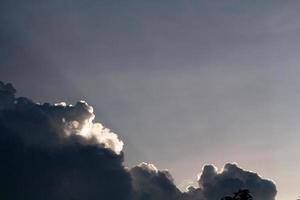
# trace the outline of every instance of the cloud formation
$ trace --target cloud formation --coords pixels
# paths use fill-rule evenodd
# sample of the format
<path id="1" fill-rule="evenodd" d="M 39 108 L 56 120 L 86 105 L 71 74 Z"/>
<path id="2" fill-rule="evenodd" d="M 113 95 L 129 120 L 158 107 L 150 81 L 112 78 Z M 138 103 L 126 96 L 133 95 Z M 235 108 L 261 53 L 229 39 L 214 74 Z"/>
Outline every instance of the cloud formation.
<path id="1" fill-rule="evenodd" d="M 176 200 L 180 199 L 181 192 L 177 188 L 174 183 L 171 174 L 166 170 L 160 171 L 152 164 L 145 163 L 141 163 L 141 164 L 131 169 L 130 172 L 132 179 L 133 186 L 134 192 L 134 200 L 151 200 L 149 199 L 158 200 L 163 200 L 167 199 L 170 200 Z"/>
<path id="2" fill-rule="evenodd" d="M 221 199 L 221 197 L 227 196 L 232 194 L 240 189 L 250 189 L 251 193 L 255 200 L 274 200 L 276 195 L 276 187 L 274 183 L 268 180 L 262 178 L 257 174 L 253 172 L 247 171 L 240 168 L 235 164 L 228 163 L 224 167 L 221 173 L 218 173 L 216 168 L 212 165 L 208 165 L 204 166 L 202 173 L 199 180 L 199 188 L 201 188 L 204 197 L 209 200 L 214 200 Z"/>
<path id="3" fill-rule="evenodd" d="M 95 116 L 93 112 L 93 108 L 83 101 L 78 102 L 74 105 L 69 105 L 62 103 L 52 105 L 47 103 L 42 104 L 36 103 L 25 97 L 15 97 L 16 89 L 10 84 L 5 84 L 0 81 L 0 187 L 0 196 L 8 200 L 16 200 L 20 199 L 27 200 L 97 200 L 101 199 L 112 200 L 217 200 L 224 196 L 230 195 L 239 189 L 249 189 L 255 200 L 275 200 L 276 187 L 271 181 L 263 179 L 255 173 L 243 170 L 235 164 L 226 164 L 223 171 L 218 173 L 215 167 L 211 165 L 205 166 L 199 179 L 199 188 L 190 187 L 188 192 L 181 192 L 176 186 L 170 173 L 166 170 L 159 170 L 152 164 L 142 163 L 130 169 L 123 167 L 123 143 L 116 134 L 112 132 L 101 124 L 94 121 Z"/>
<path id="4" fill-rule="evenodd" d="M 204 166 L 198 181 L 198 187 L 189 187 L 187 192 L 180 192 L 174 184 L 171 174 L 167 170 L 161 171 L 159 170 L 152 164 L 143 163 L 129 170 L 133 181 L 134 197 L 135 200 L 146 200 L 150 199 L 155 200 L 162 200 L 166 199 L 175 200 L 220 200 L 222 197 L 229 196 L 241 189 L 248 189 L 255 200 L 274 200 L 277 192 L 275 184 L 269 180 L 264 179 L 259 176 L 256 173 L 244 170 L 240 168 L 235 164 L 226 164 L 220 174 L 217 170 L 217 168 L 212 165 L 208 165 Z"/>
<path id="5" fill-rule="evenodd" d="M 129 173 L 123 166 L 123 155 L 122 151 L 123 142 L 118 139 L 117 135 L 111 132 L 100 124 L 93 122 L 94 116 L 92 107 L 82 101 L 77 103 L 73 106 L 62 103 L 54 105 L 46 104 L 38 104 L 33 102 L 29 99 L 23 97 L 15 98 L 15 90 L 11 84 L 0 83 L 0 179 L 0 196 L 5 199 L 12 200 L 16 200 L 20 199 L 29 200 L 82 200 L 86 199 L 93 200 L 106 199 L 111 200 L 127 200 L 131 199 L 131 178 Z"/>
<path id="6" fill-rule="evenodd" d="M 68 105 L 64 102 L 53 105 L 46 103 L 42 105 L 31 101 L 30 99 L 22 97 L 18 98 L 14 96 L 16 91 L 11 84 L 0 83 L 0 88 L 1 96 L 0 101 L 1 103 L 0 110 L 3 110 L 1 117 L 2 123 L 20 137 L 28 144 L 36 144 L 49 146 L 64 145 L 70 142 L 71 138 L 83 144 L 97 144 L 113 151 L 119 155 L 123 147 L 123 142 L 119 140 L 117 135 L 106 128 L 102 124 L 93 122 L 95 116 L 93 112 L 93 108 L 83 101 L 79 101 L 74 105 Z M 36 134 L 37 129 L 44 132 L 40 134 Z"/>

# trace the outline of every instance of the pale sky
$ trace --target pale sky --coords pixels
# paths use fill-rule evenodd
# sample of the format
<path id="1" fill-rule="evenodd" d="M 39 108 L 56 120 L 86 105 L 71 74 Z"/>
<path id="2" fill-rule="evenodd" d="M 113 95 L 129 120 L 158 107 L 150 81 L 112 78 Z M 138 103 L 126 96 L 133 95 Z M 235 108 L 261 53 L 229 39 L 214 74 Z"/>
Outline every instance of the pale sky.
<path id="1" fill-rule="evenodd" d="M 153 163 L 160 168 L 170 169 L 178 185 L 194 180 L 204 164 L 214 164 L 220 168 L 227 162 L 236 162 L 245 169 L 258 172 L 262 176 L 276 182 L 279 200 L 295 200 L 300 194 L 300 162 L 298 145 L 300 138 L 300 86 L 299 82 L 300 64 L 300 0 L 253 0 L 249 1 L 227 0 L 183 0 L 149 1 L 139 0 L 117 1 L 111 0 L 67 1 L 12 1 L 0 1 L 0 80 L 13 83 L 18 90 L 18 95 L 24 95 L 41 102 L 53 102 L 66 101 L 70 104 L 83 99 L 93 106 L 98 120 L 121 136 L 125 144 L 125 165 L 132 166 L 144 161 Z"/>

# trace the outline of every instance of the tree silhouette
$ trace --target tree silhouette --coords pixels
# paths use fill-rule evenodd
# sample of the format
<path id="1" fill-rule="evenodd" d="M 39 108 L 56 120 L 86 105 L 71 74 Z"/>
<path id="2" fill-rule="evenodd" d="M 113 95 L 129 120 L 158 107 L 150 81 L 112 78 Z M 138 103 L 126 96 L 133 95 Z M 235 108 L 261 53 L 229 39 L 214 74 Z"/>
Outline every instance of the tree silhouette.
<path id="1" fill-rule="evenodd" d="M 232 197 L 228 196 L 223 197 L 221 200 L 253 200 L 253 198 L 250 194 L 250 191 L 246 189 L 242 190 L 241 189 L 237 191 L 237 193 L 236 191 Z"/>

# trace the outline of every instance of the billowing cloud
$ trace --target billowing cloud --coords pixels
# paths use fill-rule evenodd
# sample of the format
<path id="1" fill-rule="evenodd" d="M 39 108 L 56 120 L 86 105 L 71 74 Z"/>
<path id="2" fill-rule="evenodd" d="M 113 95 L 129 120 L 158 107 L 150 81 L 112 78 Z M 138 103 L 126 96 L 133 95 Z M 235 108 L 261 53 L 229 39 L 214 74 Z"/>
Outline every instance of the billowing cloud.
<path id="1" fill-rule="evenodd" d="M 182 193 L 176 186 L 170 173 L 166 170 L 158 170 L 153 164 L 143 163 L 131 169 L 123 167 L 123 143 L 117 135 L 99 123 L 94 121 L 95 116 L 93 112 L 93 108 L 83 101 L 79 101 L 74 105 L 69 105 L 62 103 L 52 105 L 47 103 L 42 104 L 36 103 L 27 98 L 15 96 L 16 91 L 12 85 L 0 82 L 0 196 L 8 200 L 87 200 L 166 200 L 217 200 L 224 196 L 230 195 L 239 189 L 249 189 L 255 200 L 274 200 L 276 193 L 276 187 L 271 181 L 263 179 L 255 173 L 243 170 L 235 164 L 226 164 L 223 171 L 219 173 L 215 167 L 211 165 L 205 166 L 199 179 L 199 188 L 190 187 L 189 191 Z"/>
<path id="2" fill-rule="evenodd" d="M 90 139 L 94 139 L 96 143 L 98 143 L 106 148 L 113 150 L 115 153 L 120 154 L 123 148 L 123 141 L 119 140 L 117 135 L 109 130 L 109 129 L 104 127 L 101 123 L 94 123 L 93 121 L 95 117 L 94 113 L 93 112 L 93 108 L 83 101 L 79 101 L 75 106 L 75 108 L 81 106 L 83 110 L 87 111 L 89 113 L 86 118 L 80 119 L 82 120 L 70 119 L 62 118 L 62 122 L 64 125 L 64 132 L 66 137 L 69 137 L 73 135 L 78 135 L 83 137 L 89 140 Z M 55 106 L 62 106 L 64 109 L 67 105 L 65 103 L 62 103 Z M 70 108 L 73 105 L 69 105 Z"/>
<path id="3" fill-rule="evenodd" d="M 71 141 L 71 137 L 82 144 L 97 144 L 113 151 L 119 155 L 123 147 L 123 142 L 119 140 L 117 135 L 106 128 L 102 124 L 93 122 L 95 116 L 93 112 L 93 108 L 83 101 L 78 102 L 74 105 L 68 105 L 64 102 L 53 105 L 46 103 L 42 105 L 33 102 L 29 99 L 23 97 L 17 98 L 14 97 L 15 91 L 11 84 L 6 84 L 0 83 L 1 98 L 0 96 L 1 105 L 0 110 L 3 110 L 1 117 L 2 123 L 20 137 L 28 144 L 42 144 L 47 146 L 52 145 L 64 145 Z M 38 131 L 44 131 L 40 134 L 35 133 Z"/>
<path id="4" fill-rule="evenodd" d="M 73 106 L 62 103 L 54 105 L 46 104 L 37 104 L 24 97 L 16 98 L 14 89 L 11 84 L 0 83 L 0 195 L 3 199 L 14 200 L 22 199 L 27 200 L 85 200 L 83 199 L 96 200 L 102 199 L 111 200 L 124 200 L 131 199 L 131 178 L 129 173 L 123 166 L 123 153 L 121 152 L 123 144 L 114 133 L 105 128 L 99 123 L 93 123 L 94 116 L 92 107 L 82 101 L 77 103 Z"/>
<path id="5" fill-rule="evenodd" d="M 141 164 L 131 169 L 130 172 L 133 182 L 134 196 L 134 200 L 166 200 L 164 199 L 172 200 L 176 200 L 180 199 L 181 192 L 177 188 L 174 183 L 171 174 L 166 170 L 160 171 L 152 164 L 145 163 L 141 163 Z"/>
<path id="6" fill-rule="evenodd" d="M 204 166 L 198 181 L 199 187 L 189 187 L 187 192 L 181 193 L 174 184 L 172 177 L 168 171 L 159 171 L 153 164 L 141 163 L 141 164 L 131 169 L 130 172 L 133 182 L 134 196 L 136 200 L 162 200 L 166 199 L 175 200 L 219 200 L 225 196 L 229 196 L 241 189 L 249 189 L 255 200 L 275 200 L 276 188 L 273 182 L 262 178 L 255 173 L 241 169 L 235 164 L 231 164 L 229 163 L 225 165 L 223 171 L 219 173 L 214 165 L 208 165 Z"/>
<path id="7" fill-rule="evenodd" d="M 254 172 L 246 171 L 240 168 L 235 164 L 228 163 L 223 168 L 222 172 L 218 173 L 216 168 L 211 165 L 207 165 L 203 167 L 202 173 L 199 180 L 199 187 L 202 191 L 204 197 L 209 200 L 217 200 L 222 197 L 227 196 L 232 194 L 240 189 L 249 189 L 255 200 L 274 200 L 276 193 L 276 187 L 274 183 L 269 180 L 264 179 Z"/>

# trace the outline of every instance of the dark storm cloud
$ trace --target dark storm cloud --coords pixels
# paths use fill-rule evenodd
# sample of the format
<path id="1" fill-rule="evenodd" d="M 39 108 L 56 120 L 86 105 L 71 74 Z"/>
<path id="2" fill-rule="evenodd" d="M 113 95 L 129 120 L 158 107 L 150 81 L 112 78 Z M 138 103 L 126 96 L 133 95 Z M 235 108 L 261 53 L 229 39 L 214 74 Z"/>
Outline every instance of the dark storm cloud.
<path id="1" fill-rule="evenodd" d="M 10 108 L 12 108 L 14 104 L 14 99 L 15 99 L 14 95 L 16 92 L 16 91 L 12 85 L 13 84 L 5 84 L 0 81 L 0 99 L 0 110 Z"/>
<path id="2" fill-rule="evenodd" d="M 215 167 L 211 165 L 206 165 L 203 169 L 201 176 L 199 180 L 199 186 L 201 189 L 205 198 L 209 200 L 217 200 L 222 197 L 227 196 L 232 194 L 240 189 L 249 189 L 255 200 L 274 200 L 277 192 L 274 183 L 268 180 L 263 179 L 254 172 L 246 171 L 240 168 L 235 164 L 229 164 L 229 163 L 224 166 L 223 172 L 219 173 L 217 172 Z M 192 193 L 197 193 L 193 191 Z"/>
<path id="3" fill-rule="evenodd" d="M 151 200 L 149 199 L 158 200 L 163 200 L 167 199 L 172 200 L 176 200 L 180 199 L 181 192 L 177 188 L 173 182 L 172 178 L 168 171 L 159 171 L 154 165 L 145 163 L 141 163 L 141 164 L 131 169 L 130 172 L 133 182 L 133 187 L 135 192 L 134 197 L 135 200 Z"/>
<path id="4" fill-rule="evenodd" d="M 104 128 L 98 123 L 92 123 L 93 117 L 92 108 L 84 102 L 79 102 L 74 106 L 61 104 L 57 105 L 44 104 L 42 105 L 35 103 L 25 97 L 15 98 L 15 90 L 11 84 L 0 83 L 0 165 L 0 194 L 1 198 L 11 200 L 23 199 L 26 200 L 65 200 L 102 199 L 123 200 L 130 199 L 131 191 L 131 183 L 130 174 L 123 168 L 123 155 L 116 146 L 122 145 L 115 134 Z"/>
<path id="5" fill-rule="evenodd" d="M 243 170 L 234 164 L 227 164 L 222 172 L 218 173 L 214 167 L 209 165 L 204 167 L 199 182 L 199 188 L 189 188 L 188 192 L 182 193 L 176 186 L 170 173 L 165 170 L 160 171 L 152 164 L 143 163 L 129 170 L 123 166 L 123 142 L 119 140 L 118 136 L 100 124 L 93 121 L 94 117 L 93 108 L 83 101 L 78 102 L 74 106 L 63 103 L 52 105 L 47 103 L 43 104 L 36 103 L 25 97 L 15 97 L 16 89 L 10 84 L 5 84 L 0 81 L 0 185 L 0 196 L 8 200 L 16 200 L 20 199 L 29 200 L 97 200 L 102 199 L 111 200 L 217 200 L 224 196 L 229 195 L 241 188 L 249 189 L 256 200 L 274 200 L 276 193 L 276 188 L 273 182 L 260 178 L 257 174 Z"/>
<path id="6" fill-rule="evenodd" d="M 166 199 L 175 200 L 218 200 L 225 196 L 229 196 L 241 189 L 249 189 L 255 200 L 274 200 L 276 195 L 276 187 L 273 182 L 262 178 L 255 173 L 254 172 L 246 171 L 240 168 L 235 164 L 226 164 L 222 172 L 218 173 L 215 167 L 211 165 L 205 165 L 199 180 L 199 188 L 189 187 L 187 192 L 180 192 L 174 183 L 171 174 L 167 171 L 159 171 L 153 164 L 141 163 L 141 164 L 131 169 L 130 172 L 133 182 L 134 196 L 134 200 L 162 200 Z"/>
<path id="7" fill-rule="evenodd" d="M 15 93 L 16 91 L 11 84 L 5 84 L 0 81 L 0 100 L 1 104 L 0 109 L 2 111 L 0 116 L 1 122 L 7 129 L 12 130 L 14 134 L 21 138 L 26 144 L 31 145 L 54 146 L 59 146 L 71 143 L 78 143 L 87 145 L 92 144 L 98 145 L 110 149 L 118 154 L 122 151 L 123 146 L 123 142 L 119 140 L 117 135 L 106 128 L 102 126 L 102 124 L 93 122 L 95 116 L 93 112 L 93 108 L 83 101 L 79 101 L 74 105 L 68 105 L 63 102 L 53 105 L 46 103 L 42 104 L 35 103 L 29 99 L 24 97 L 15 98 Z"/>

